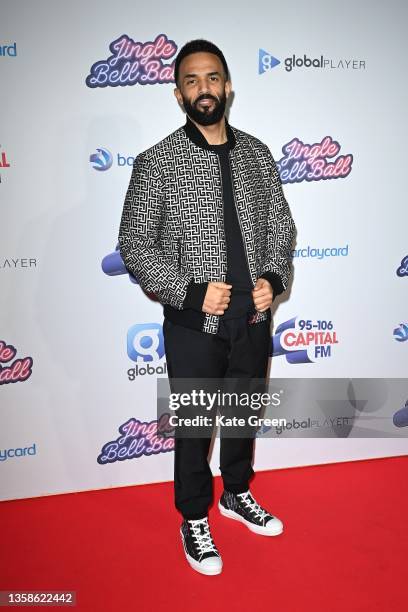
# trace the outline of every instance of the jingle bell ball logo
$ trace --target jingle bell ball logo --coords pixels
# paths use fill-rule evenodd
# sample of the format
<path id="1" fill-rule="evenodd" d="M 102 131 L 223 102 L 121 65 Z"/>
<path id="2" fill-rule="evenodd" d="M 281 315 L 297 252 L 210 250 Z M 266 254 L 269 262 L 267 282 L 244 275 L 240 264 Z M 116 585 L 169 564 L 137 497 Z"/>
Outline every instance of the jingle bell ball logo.
<path id="1" fill-rule="evenodd" d="M 397 276 L 401 277 L 408 276 L 408 255 L 401 260 L 401 263 L 396 272 Z"/>
<path id="2" fill-rule="evenodd" d="M 305 363 L 313 363 L 320 359 L 328 358 L 332 356 L 332 348 L 339 343 L 332 320 L 310 320 L 298 319 L 295 317 L 278 326 L 275 333 L 272 338 L 272 356 L 275 357 L 284 355 L 288 363 L 292 364 Z"/>
<path id="3" fill-rule="evenodd" d="M 3 340 L 0 340 L 0 385 L 27 381 L 26 380 L 32 375 L 32 369 L 33 361 L 32 357 L 16 358 L 17 351 L 15 347 L 11 345 L 7 345 Z"/>
<path id="4" fill-rule="evenodd" d="M 159 34 L 154 41 L 141 42 L 135 41 L 127 35 L 123 34 L 108 46 L 112 54 L 106 59 L 98 61 L 91 66 L 90 73 L 86 78 L 86 85 L 91 88 L 118 87 L 132 86 L 137 84 L 144 85 L 174 83 L 174 63 L 165 63 L 177 53 L 177 45 L 164 34 Z"/>
<path id="5" fill-rule="evenodd" d="M 169 452 L 174 450 L 174 437 L 166 437 L 166 433 L 171 433 L 172 429 L 169 425 L 169 414 L 164 414 L 157 420 L 153 420 L 149 422 L 131 418 L 119 427 L 119 437 L 104 444 L 96 461 L 101 465 L 122 461 Z"/>
<path id="6" fill-rule="evenodd" d="M 342 155 L 338 155 L 340 148 L 340 144 L 329 136 L 325 136 L 320 142 L 316 142 L 312 144 L 306 144 L 297 138 L 294 138 L 282 147 L 283 157 L 276 163 L 282 183 L 297 183 L 343 178 L 347 177 L 352 170 L 353 154 Z"/>

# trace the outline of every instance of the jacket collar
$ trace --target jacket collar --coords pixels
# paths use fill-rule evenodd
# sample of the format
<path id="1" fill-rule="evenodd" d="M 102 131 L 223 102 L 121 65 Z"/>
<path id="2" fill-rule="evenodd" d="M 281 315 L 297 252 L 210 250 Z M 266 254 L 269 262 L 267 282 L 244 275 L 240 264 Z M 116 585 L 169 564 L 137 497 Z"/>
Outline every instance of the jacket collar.
<path id="1" fill-rule="evenodd" d="M 213 145 L 209 144 L 202 133 L 186 114 L 186 123 L 183 127 L 188 138 L 195 144 L 199 147 L 209 150 L 214 150 Z M 230 149 L 234 148 L 236 144 L 236 139 L 233 130 L 229 124 L 225 115 L 225 120 L 227 136 L 227 141 Z"/>

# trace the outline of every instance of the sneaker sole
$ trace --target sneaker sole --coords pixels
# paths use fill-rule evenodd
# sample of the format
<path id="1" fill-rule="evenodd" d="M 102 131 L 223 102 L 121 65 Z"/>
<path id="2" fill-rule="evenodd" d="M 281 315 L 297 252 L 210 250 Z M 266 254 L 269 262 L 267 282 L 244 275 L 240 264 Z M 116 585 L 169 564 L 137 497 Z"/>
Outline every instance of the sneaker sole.
<path id="1" fill-rule="evenodd" d="M 221 561 L 221 568 L 207 569 L 202 567 L 199 562 L 195 561 L 187 552 L 185 547 L 184 540 L 181 530 L 180 531 L 183 548 L 186 558 L 190 566 L 196 571 L 201 574 L 211 576 L 221 574 L 223 566 Z"/>
<path id="2" fill-rule="evenodd" d="M 225 509 L 219 501 L 218 503 L 218 507 L 221 514 L 226 517 L 240 522 L 246 526 L 251 531 L 260 535 L 269 536 L 275 536 L 279 535 L 283 533 L 283 527 L 280 531 L 272 532 L 265 531 L 265 528 L 255 525 L 247 521 L 240 515 L 231 510 Z"/>

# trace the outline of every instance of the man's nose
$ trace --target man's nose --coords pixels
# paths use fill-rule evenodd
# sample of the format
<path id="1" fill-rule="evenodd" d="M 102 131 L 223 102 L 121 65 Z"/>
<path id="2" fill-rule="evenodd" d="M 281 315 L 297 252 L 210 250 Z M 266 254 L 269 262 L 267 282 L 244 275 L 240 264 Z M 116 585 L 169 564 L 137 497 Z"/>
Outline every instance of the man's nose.
<path id="1" fill-rule="evenodd" d="M 198 86 L 199 84 L 198 90 L 199 88 L 199 95 L 210 93 L 209 90 L 209 88 L 208 81 L 205 79 L 201 80 L 200 79 Z"/>

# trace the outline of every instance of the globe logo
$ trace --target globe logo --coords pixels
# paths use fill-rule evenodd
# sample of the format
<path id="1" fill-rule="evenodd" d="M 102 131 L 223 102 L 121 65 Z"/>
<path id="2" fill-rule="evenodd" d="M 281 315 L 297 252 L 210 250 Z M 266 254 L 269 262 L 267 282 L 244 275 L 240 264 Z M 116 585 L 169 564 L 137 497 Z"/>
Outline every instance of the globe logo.
<path id="1" fill-rule="evenodd" d="M 394 338 L 395 340 L 399 342 L 403 342 L 408 340 L 408 324 L 402 323 L 401 323 L 399 327 L 395 328 L 393 332 Z"/>
<path id="2" fill-rule="evenodd" d="M 113 159 L 112 155 L 109 150 L 101 148 L 97 148 L 95 153 L 91 154 L 89 160 L 95 170 L 100 171 L 105 171 L 109 169 L 112 165 Z"/>

